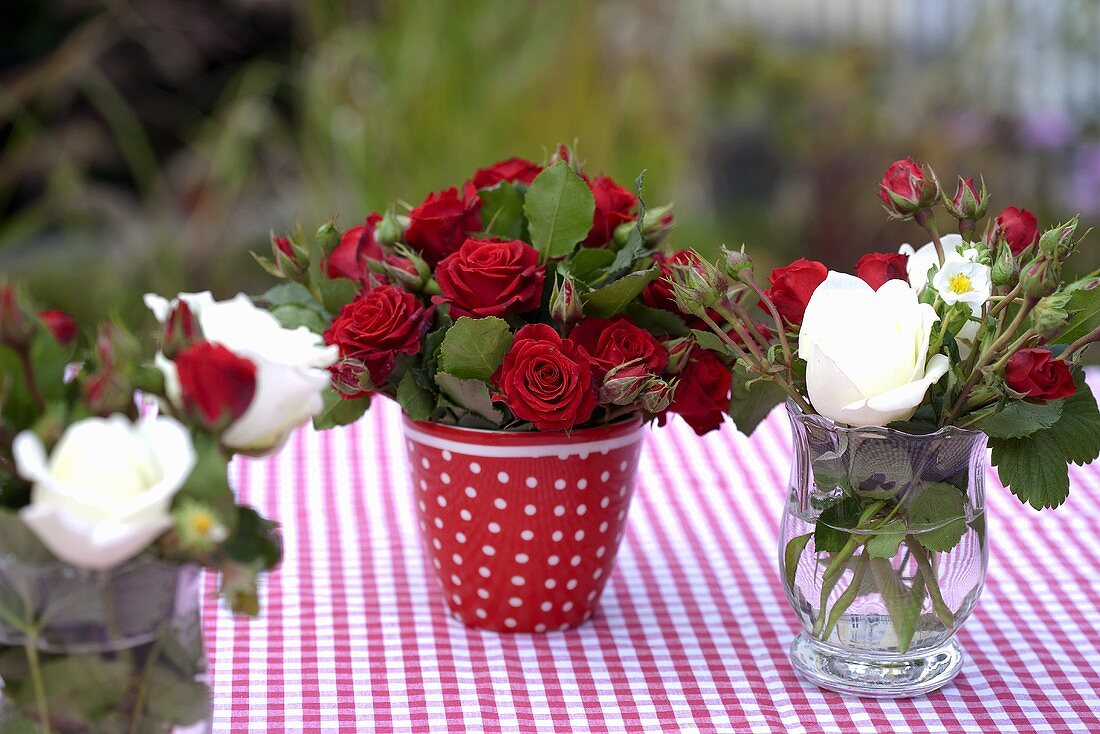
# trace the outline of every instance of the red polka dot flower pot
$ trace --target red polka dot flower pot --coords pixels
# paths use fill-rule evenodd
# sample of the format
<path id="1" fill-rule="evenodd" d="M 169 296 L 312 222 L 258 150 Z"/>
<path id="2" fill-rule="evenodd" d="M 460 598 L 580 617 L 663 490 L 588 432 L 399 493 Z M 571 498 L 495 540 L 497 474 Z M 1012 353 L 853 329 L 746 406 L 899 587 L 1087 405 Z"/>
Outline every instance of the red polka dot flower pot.
<path id="1" fill-rule="evenodd" d="M 632 494 L 643 435 L 641 420 L 563 432 L 512 432 L 470 429 L 405 419 L 405 432 L 413 490 L 426 546 L 452 614 L 469 627 L 505 632 L 541 632 L 575 627 L 591 617 L 614 564 Z"/>

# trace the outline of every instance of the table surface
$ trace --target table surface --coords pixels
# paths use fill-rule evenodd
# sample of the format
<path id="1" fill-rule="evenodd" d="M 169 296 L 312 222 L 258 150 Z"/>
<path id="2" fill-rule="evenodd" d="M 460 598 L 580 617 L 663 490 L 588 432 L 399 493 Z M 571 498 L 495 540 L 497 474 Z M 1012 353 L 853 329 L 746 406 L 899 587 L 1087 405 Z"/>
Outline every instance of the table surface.
<path id="1" fill-rule="evenodd" d="M 421 546 L 408 484 L 398 409 L 380 400 L 357 426 L 325 433 L 301 430 L 280 455 L 264 461 L 238 461 L 233 470 L 243 499 L 284 524 L 285 562 L 266 584 L 261 619 L 235 619 L 213 600 L 215 579 L 208 576 L 205 626 L 214 688 L 216 732 L 385 731 L 772 731 L 779 732 L 986 731 L 1100 731 L 1100 484 L 1100 467 L 1072 467 L 1072 496 L 1061 509 L 1040 513 L 1019 504 L 992 476 L 988 489 L 990 556 L 987 584 L 977 609 L 958 635 L 967 655 L 963 671 L 951 685 L 924 698 L 896 701 L 851 698 L 820 690 L 796 677 L 785 653 L 798 628 L 777 573 L 777 531 L 791 457 L 786 417 L 777 410 L 749 440 L 729 428 L 699 440 L 679 419 L 649 433 L 618 563 L 594 619 L 578 630 L 537 635 L 504 635 L 467 629 L 449 616 Z"/>

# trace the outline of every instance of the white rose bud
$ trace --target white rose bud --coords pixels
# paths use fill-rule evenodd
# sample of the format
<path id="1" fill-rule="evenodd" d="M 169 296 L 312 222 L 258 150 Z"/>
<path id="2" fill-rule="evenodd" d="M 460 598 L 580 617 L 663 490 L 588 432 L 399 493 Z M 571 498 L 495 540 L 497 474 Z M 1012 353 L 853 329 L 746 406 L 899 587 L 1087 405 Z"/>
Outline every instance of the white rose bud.
<path id="1" fill-rule="evenodd" d="M 17 436 L 12 447 L 18 473 L 32 483 L 31 503 L 19 512 L 22 520 L 58 558 L 75 566 L 93 570 L 111 569 L 141 553 L 173 524 L 169 510 L 174 495 L 188 478 L 195 462 L 195 453 L 188 430 L 175 419 L 164 417 L 144 419 L 135 424 L 118 414 L 105 418 L 89 418 L 70 424 L 48 458 L 39 436 L 27 430 Z"/>
<path id="2" fill-rule="evenodd" d="M 860 279 L 843 273 L 831 272 L 809 300 L 799 336 L 799 357 L 807 362 L 807 388 L 809 400 L 818 413 L 837 422 L 854 426 L 879 426 L 911 417 L 924 398 L 927 389 L 947 372 L 950 364 L 944 355 L 928 356 L 931 329 L 938 318 L 932 306 L 918 302 L 917 292 L 900 280 L 889 281 L 876 291 Z"/>

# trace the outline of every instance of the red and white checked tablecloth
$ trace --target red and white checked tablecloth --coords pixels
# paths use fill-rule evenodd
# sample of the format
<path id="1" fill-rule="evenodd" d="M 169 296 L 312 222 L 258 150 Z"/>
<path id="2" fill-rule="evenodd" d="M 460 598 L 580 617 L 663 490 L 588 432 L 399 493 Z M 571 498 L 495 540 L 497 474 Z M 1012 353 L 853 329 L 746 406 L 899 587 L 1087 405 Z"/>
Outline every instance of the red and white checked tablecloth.
<path id="1" fill-rule="evenodd" d="M 580 630 L 539 635 L 503 635 L 469 630 L 450 618 L 421 548 L 408 482 L 397 407 L 379 401 L 357 426 L 323 434 L 301 430 L 279 457 L 235 464 L 236 479 L 243 498 L 283 524 L 286 560 L 267 585 L 261 619 L 235 619 L 213 601 L 214 579 L 209 577 L 205 625 L 213 679 L 216 732 L 296 732 L 759 731 L 791 732 L 976 731 L 1100 732 L 1100 467 L 1072 468 L 1073 489 L 1065 507 L 1040 513 L 1020 505 L 992 476 L 988 491 L 990 554 L 988 581 L 977 610 L 959 634 L 968 659 L 955 683 L 925 698 L 897 701 L 848 698 L 820 690 L 796 677 L 785 653 L 797 629 L 777 572 L 777 532 L 790 462 L 789 428 L 780 409 L 749 440 L 728 429 L 699 440 L 680 420 L 649 434 L 623 547 L 597 616 Z"/>

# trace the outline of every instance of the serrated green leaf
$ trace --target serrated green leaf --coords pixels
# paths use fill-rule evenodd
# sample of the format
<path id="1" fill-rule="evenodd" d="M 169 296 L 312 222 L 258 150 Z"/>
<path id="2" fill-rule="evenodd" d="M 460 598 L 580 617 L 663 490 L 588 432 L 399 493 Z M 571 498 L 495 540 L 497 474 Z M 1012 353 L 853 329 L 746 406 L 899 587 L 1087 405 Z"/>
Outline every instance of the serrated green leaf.
<path id="1" fill-rule="evenodd" d="M 1036 509 L 1053 508 L 1062 504 L 1068 495 L 1069 489 L 1068 468 L 1064 454 L 1050 431 L 1041 431 L 1024 438 L 1010 439 L 990 439 L 992 465 L 996 466 L 1001 482 L 1013 492 L 1021 501 L 1029 504 Z"/>
<path id="2" fill-rule="evenodd" d="M 759 380 L 747 386 L 741 380 L 734 380 L 731 384 L 731 400 L 728 411 L 738 430 L 747 436 L 751 436 L 760 423 L 766 418 L 776 406 L 782 404 L 787 396 L 785 391 L 773 380 Z"/>
<path id="3" fill-rule="evenodd" d="M 1069 344 L 1096 329 L 1100 324 L 1100 278 L 1093 275 L 1075 282 L 1066 287 L 1066 292 L 1070 293 L 1070 298 L 1065 308 L 1071 315 L 1064 330 L 1056 339 L 1056 343 Z"/>
<path id="4" fill-rule="evenodd" d="M 423 388 L 417 383 L 414 375 L 411 371 L 405 373 L 398 387 L 396 399 L 410 419 L 417 421 L 424 421 L 429 419 L 434 411 L 435 403 L 435 397 L 430 390 Z"/>
<path id="5" fill-rule="evenodd" d="M 532 183 L 527 192 L 524 203 L 524 209 L 532 244 L 541 253 L 543 261 L 551 260 L 566 256 L 586 237 L 593 224 L 595 205 L 593 194 L 586 183 L 563 161 L 544 169 Z"/>
<path id="6" fill-rule="evenodd" d="M 487 383 L 476 379 L 460 379 L 448 373 L 441 372 L 436 374 L 435 379 L 443 394 L 451 403 L 493 423 L 498 425 L 504 421 L 504 414 L 494 406 Z"/>
<path id="7" fill-rule="evenodd" d="M 322 309 L 321 305 L 317 303 L 307 287 L 297 282 L 284 282 L 272 287 L 256 299 L 272 308 L 283 305 L 297 305 L 311 307 L 315 309 Z"/>
<path id="8" fill-rule="evenodd" d="M 683 337 L 691 333 L 683 318 L 676 314 L 666 310 L 651 308 L 637 301 L 628 305 L 623 313 L 628 316 L 633 323 L 659 336 Z"/>
<path id="9" fill-rule="evenodd" d="M 623 311 L 630 303 L 636 299 L 648 283 L 657 277 L 658 272 L 656 268 L 651 268 L 647 270 L 629 273 L 621 278 L 590 292 L 583 297 L 585 311 L 587 315 L 602 318 L 609 318 Z"/>
<path id="10" fill-rule="evenodd" d="M 481 189 L 478 194 L 482 202 L 481 213 L 488 234 L 505 239 L 524 239 L 526 224 L 524 216 L 524 192 L 513 183 L 502 182 L 490 188 Z"/>
<path id="11" fill-rule="evenodd" d="M 724 357 L 730 357 L 732 354 L 731 348 L 718 336 L 710 331 L 698 329 L 691 329 L 690 332 L 695 342 L 702 348 L 716 353 Z"/>
<path id="12" fill-rule="evenodd" d="M 908 520 L 908 531 L 925 547 L 932 551 L 947 552 L 956 546 L 966 531 L 966 496 L 955 487 L 949 484 L 939 482 L 922 485 L 905 504 L 905 513 Z"/>
<path id="13" fill-rule="evenodd" d="M 1077 391 L 1063 402 L 1060 418 L 1050 431 L 1053 436 L 1066 461 L 1081 465 L 1091 463 L 1100 453 L 1100 415 L 1095 398 L 1081 373 L 1076 377 Z"/>
<path id="14" fill-rule="evenodd" d="M 273 308 L 270 313 L 279 321 L 280 325 L 287 329 L 293 329 L 303 326 L 315 333 L 321 334 L 328 328 L 329 324 L 323 316 L 314 310 L 304 306 L 296 305 L 282 305 Z"/>
<path id="15" fill-rule="evenodd" d="M 900 545 L 906 534 L 906 526 L 903 521 L 895 519 L 875 530 L 873 535 L 865 545 L 866 552 L 870 557 L 890 559 L 897 555 Z"/>
<path id="16" fill-rule="evenodd" d="M 818 518 L 815 528 L 815 550 L 831 553 L 837 553 L 842 550 L 850 537 L 850 533 L 847 529 L 854 527 L 858 521 L 862 510 L 859 502 L 849 497 L 843 497 L 824 508 Z"/>
<path id="17" fill-rule="evenodd" d="M 1002 410 L 982 420 L 975 426 L 992 438 L 1014 438 L 1027 436 L 1040 430 L 1048 429 L 1057 423 L 1062 414 L 1063 400 L 1058 400 L 1039 404 L 1015 400 L 1007 403 Z"/>
<path id="18" fill-rule="evenodd" d="M 268 570 L 275 568 L 282 559 L 282 540 L 278 530 L 278 524 L 263 517 L 250 507 L 238 506 L 234 532 L 224 543 L 223 549 L 228 557 L 244 565 L 258 564 L 262 568 Z"/>
<path id="19" fill-rule="evenodd" d="M 184 727 L 197 723 L 209 715 L 211 698 L 209 687 L 202 682 L 180 676 L 166 666 L 158 665 L 150 670 L 147 680 L 146 708 L 145 717 L 153 721 Z"/>
<path id="20" fill-rule="evenodd" d="M 346 278 L 322 279 L 317 285 L 323 300 L 323 306 L 330 314 L 337 314 L 346 304 L 351 302 L 358 295 L 362 288 L 360 283 Z"/>
<path id="21" fill-rule="evenodd" d="M 476 319 L 463 316 L 446 333 L 440 349 L 439 370 L 460 379 L 470 379 L 488 381 L 500 366 L 513 341 L 509 326 L 504 320 L 494 317 Z"/>
<path id="22" fill-rule="evenodd" d="M 349 399 L 343 398 L 340 393 L 333 389 L 326 389 L 322 394 L 324 407 L 320 413 L 313 418 L 313 427 L 318 430 L 326 430 L 341 426 L 348 425 L 359 419 L 370 406 L 370 399 L 366 396 Z"/>
<path id="23" fill-rule="evenodd" d="M 44 662 L 41 667 L 42 682 L 46 693 L 47 703 L 51 716 L 59 720 L 70 720 L 98 722 L 116 710 L 129 688 L 130 666 L 123 660 L 90 655 L 71 655 L 58 657 Z M 19 689 L 18 702 L 24 710 L 35 710 L 34 686 L 26 685 Z"/>
<path id="24" fill-rule="evenodd" d="M 613 251 L 601 248 L 583 248 L 563 263 L 576 280 L 589 286 L 594 286 L 607 277 L 609 271 L 608 267 L 614 261 L 616 256 Z M 563 269 L 559 265 L 559 271 Z"/>
<path id="25" fill-rule="evenodd" d="M 795 583 L 795 578 L 798 566 L 801 556 L 809 542 L 813 537 L 814 533 L 808 533 L 792 538 L 787 544 L 784 551 L 784 570 L 787 588 L 793 588 Z"/>

